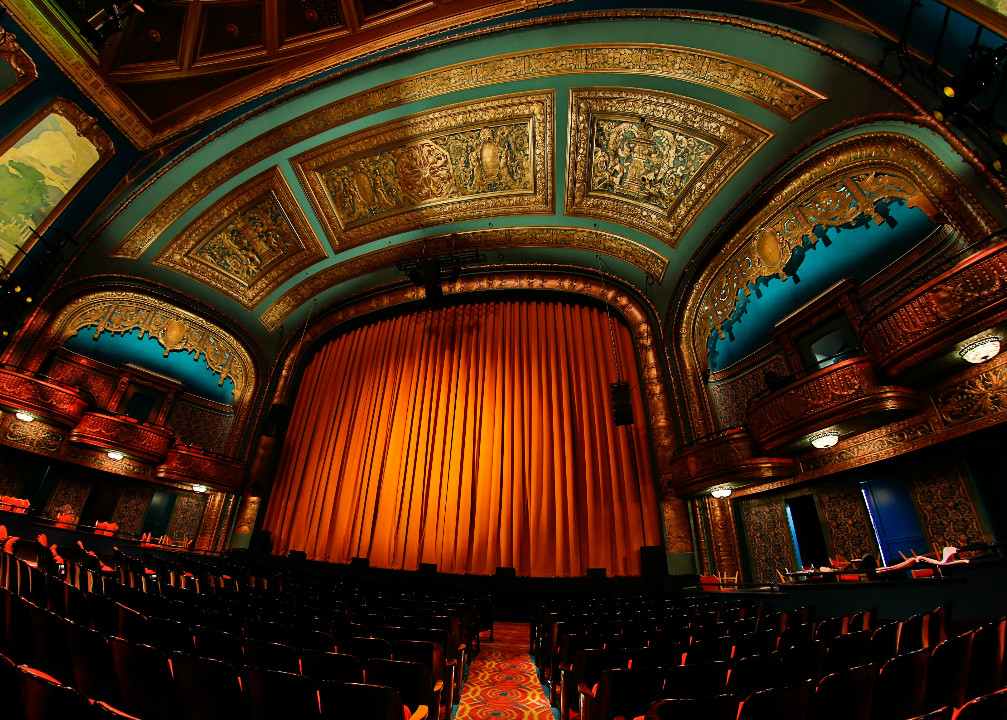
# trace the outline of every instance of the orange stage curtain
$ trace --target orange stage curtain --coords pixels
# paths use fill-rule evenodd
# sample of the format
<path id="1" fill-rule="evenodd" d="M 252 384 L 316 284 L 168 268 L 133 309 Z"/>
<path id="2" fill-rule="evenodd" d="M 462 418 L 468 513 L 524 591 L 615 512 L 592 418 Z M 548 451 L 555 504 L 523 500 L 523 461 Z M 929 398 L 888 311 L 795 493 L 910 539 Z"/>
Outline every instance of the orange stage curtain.
<path id="1" fill-rule="evenodd" d="M 601 309 L 559 302 L 509 301 L 456 305 L 392 317 L 347 332 L 323 346 L 305 367 L 265 520 L 277 553 L 302 549 L 309 558 L 342 563 L 363 556 L 375 567 L 416 570 L 420 563 L 435 563 L 442 573 L 492 574 L 497 567 L 514 567 L 519 576 L 580 576 L 589 568 L 606 568 L 610 575 L 640 574 L 639 547 L 660 544 L 659 510 L 633 346 L 628 329 Z M 614 426 L 608 386 L 616 377 L 610 328 L 615 337 L 622 377 L 633 387 L 634 426 Z"/>

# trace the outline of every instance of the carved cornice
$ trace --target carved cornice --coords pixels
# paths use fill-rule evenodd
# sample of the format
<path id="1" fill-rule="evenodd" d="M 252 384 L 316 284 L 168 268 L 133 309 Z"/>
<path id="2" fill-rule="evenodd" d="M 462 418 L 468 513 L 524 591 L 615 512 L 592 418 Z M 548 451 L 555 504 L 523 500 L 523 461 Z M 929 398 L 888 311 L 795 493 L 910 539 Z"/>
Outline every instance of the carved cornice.
<path id="1" fill-rule="evenodd" d="M 189 484 L 196 483 L 221 490 L 232 491 L 240 489 L 243 483 L 245 475 L 245 466 L 235 460 L 185 447 L 176 447 L 168 450 L 164 462 L 155 469 L 155 476 L 170 481 Z"/>
<path id="2" fill-rule="evenodd" d="M 119 450 L 125 454 L 143 461 L 158 462 L 164 459 L 173 438 L 173 433 L 165 428 L 135 422 L 128 418 L 96 412 L 86 412 L 77 425 L 66 438 L 71 441 L 103 450 Z"/>
<path id="3" fill-rule="evenodd" d="M 149 334 L 165 348 L 165 356 L 172 351 L 183 351 L 203 358 L 209 368 L 220 376 L 219 385 L 229 378 L 234 384 L 235 411 L 252 394 L 256 381 L 254 365 L 247 351 L 229 334 L 191 313 L 146 296 L 126 291 L 110 291 L 86 295 L 71 302 L 62 310 L 48 329 L 52 339 L 52 345 L 59 346 L 78 331 L 93 328 L 95 339 L 105 332 L 116 334 L 126 334 L 138 329 L 140 339 Z"/>
<path id="4" fill-rule="evenodd" d="M 897 133 L 879 133 L 849 138 L 811 154 L 765 193 L 770 200 L 739 224 L 728 243 L 689 280 L 690 289 L 675 320 L 676 360 L 680 377 L 693 379 L 685 383 L 685 409 L 696 434 L 710 433 L 714 423 L 700 378 L 707 367 L 707 340 L 733 312 L 739 292 L 751 292 L 751 282 L 779 274 L 797 244 L 817 242 L 814 225 L 829 225 L 857 210 L 857 218 L 874 218 L 875 210 L 868 200 L 874 197 L 899 198 L 926 211 L 935 222 L 946 222 L 968 238 L 984 237 L 996 229 L 995 222 L 979 202 L 931 152 L 913 139 Z"/>
<path id="5" fill-rule="evenodd" d="M 75 389 L 36 378 L 28 374 L 0 367 L 0 402 L 19 410 L 24 410 L 35 416 L 41 417 L 55 424 L 70 427 L 76 425 L 89 405 L 88 400 Z"/>
<path id="6" fill-rule="evenodd" d="M 187 227 L 160 252 L 153 262 L 201 282 L 223 293 L 250 310 L 277 287 L 299 272 L 328 255 L 316 237 L 279 168 L 274 166 L 230 192 Z"/>
<path id="7" fill-rule="evenodd" d="M 276 299 L 260 316 L 260 320 L 271 332 L 275 331 L 296 308 L 330 288 L 356 277 L 385 268 L 395 266 L 399 261 L 423 255 L 441 254 L 459 250 L 497 249 L 507 247 L 536 247 L 572 249 L 604 254 L 638 267 L 660 283 L 668 266 L 668 259 L 642 244 L 615 234 L 586 228 L 541 226 L 537 227 L 501 228 L 460 232 L 397 244 L 392 247 L 371 252 L 320 270 Z"/>
<path id="8" fill-rule="evenodd" d="M 466 103 L 400 119 L 324 144 L 290 160 L 334 250 L 341 251 L 375 239 L 436 224 L 509 215 L 554 213 L 554 94 L 550 92 L 502 96 L 483 101 Z"/>
<path id="9" fill-rule="evenodd" d="M 749 121 L 713 106 L 666 93 L 614 88 L 610 89 L 571 89 L 571 117 L 567 167 L 566 214 L 602 218 L 643 231 L 673 248 L 716 193 L 772 135 Z"/>
<path id="10" fill-rule="evenodd" d="M 893 376 L 946 351 L 949 344 L 994 325 L 1007 317 L 1007 242 L 968 257 L 951 270 L 936 278 L 867 322 L 862 330 L 863 346 L 876 358 L 877 368 Z"/>
<path id="11" fill-rule="evenodd" d="M 464 90 L 543 77 L 596 72 L 649 75 L 678 79 L 703 84 L 736 94 L 792 120 L 824 101 L 825 97 L 785 77 L 760 66 L 700 50 L 660 45 L 618 43 L 610 45 L 570 46 L 522 52 L 479 59 L 412 76 L 341 99 L 274 128 L 221 157 L 190 182 L 184 182 L 128 233 L 113 253 L 117 256 L 137 259 L 176 219 L 216 188 L 243 171 L 285 149 L 355 119 L 412 102 Z M 174 165 L 174 163 L 145 184 L 115 211 L 117 215 Z"/>
<path id="12" fill-rule="evenodd" d="M 38 74 L 35 64 L 28 55 L 20 46 L 15 39 L 12 33 L 6 31 L 0 39 L 0 60 L 4 61 L 11 66 L 17 78 L 13 85 L 0 92 L 0 106 L 37 78 Z"/>
<path id="13" fill-rule="evenodd" d="M 777 458 L 757 457 L 752 435 L 740 428 L 709 437 L 676 452 L 671 462 L 670 480 L 671 486 L 677 494 L 682 495 L 700 492 L 718 485 L 728 484 L 735 488 L 751 483 L 792 476 L 797 472 L 796 462 L 789 458 Z"/>
<path id="14" fill-rule="evenodd" d="M 670 397 L 672 393 L 665 380 L 665 361 L 661 353 L 664 342 L 658 325 L 635 295 L 623 289 L 618 280 L 539 271 L 518 272 L 499 270 L 491 273 L 461 277 L 457 282 L 443 284 L 444 296 L 493 291 L 537 290 L 583 295 L 601 300 L 626 320 L 637 352 L 641 390 L 648 412 L 652 442 L 661 487 L 668 487 L 671 454 L 679 443 L 672 426 Z M 273 403 L 289 403 L 294 389 L 292 379 L 314 343 L 343 323 L 398 305 L 423 300 L 423 288 L 412 286 L 399 286 L 377 295 L 369 296 L 341 307 L 320 318 L 307 328 L 282 363 L 273 397 Z"/>
<path id="15" fill-rule="evenodd" d="M 762 448 L 766 450 L 782 447 L 814 431 L 840 423 L 863 422 L 870 418 L 875 426 L 880 425 L 884 413 L 915 411 L 921 409 L 921 402 L 916 393 L 906 388 L 879 385 L 875 378 L 870 359 L 854 358 L 839 362 L 795 382 L 751 404 L 747 412 L 748 426 Z"/>

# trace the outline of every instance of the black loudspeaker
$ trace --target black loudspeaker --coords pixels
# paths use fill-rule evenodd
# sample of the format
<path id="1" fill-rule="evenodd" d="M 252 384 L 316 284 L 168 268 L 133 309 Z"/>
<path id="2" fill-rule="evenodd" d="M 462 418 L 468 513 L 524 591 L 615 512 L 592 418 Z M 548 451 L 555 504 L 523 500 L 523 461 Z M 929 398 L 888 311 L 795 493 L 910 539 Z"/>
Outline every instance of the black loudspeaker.
<path id="1" fill-rule="evenodd" d="M 643 546 L 640 548 L 641 570 L 642 575 L 651 577 L 656 576 L 667 576 L 667 557 L 665 552 L 663 546 Z"/>
<path id="2" fill-rule="evenodd" d="M 436 573 L 437 567 L 436 563 L 420 563 L 418 570 L 419 572 L 424 573 L 432 574 Z"/>
<path id="3" fill-rule="evenodd" d="M 270 538 L 270 532 L 265 530 L 259 530 L 253 532 L 249 541 L 249 550 L 255 552 L 269 552 L 271 539 Z"/>
<path id="4" fill-rule="evenodd" d="M 495 577 L 502 579 L 512 579 L 516 578 L 516 570 L 512 567 L 496 567 Z"/>
<path id="5" fill-rule="evenodd" d="M 302 561 L 306 560 L 306 552 L 301 550 L 288 550 L 287 557 L 288 559 L 296 561 Z"/>
<path id="6" fill-rule="evenodd" d="M 592 579 L 603 579 L 607 577 L 607 572 L 605 568 L 587 568 L 586 573 L 587 578 Z"/>
<path id="7" fill-rule="evenodd" d="M 615 426 L 632 425 L 634 421 L 629 382 L 627 381 L 614 382 L 610 384 L 611 398 L 614 422 Z"/>
<path id="8" fill-rule="evenodd" d="M 281 437 L 285 434 L 287 423 L 289 419 L 289 408 L 283 404 L 273 404 L 268 413 L 263 426 L 263 435 L 270 437 Z"/>
<path id="9" fill-rule="evenodd" d="M 369 559 L 364 557 L 353 557 L 350 561 L 350 565 L 351 567 L 360 569 L 369 567 Z"/>

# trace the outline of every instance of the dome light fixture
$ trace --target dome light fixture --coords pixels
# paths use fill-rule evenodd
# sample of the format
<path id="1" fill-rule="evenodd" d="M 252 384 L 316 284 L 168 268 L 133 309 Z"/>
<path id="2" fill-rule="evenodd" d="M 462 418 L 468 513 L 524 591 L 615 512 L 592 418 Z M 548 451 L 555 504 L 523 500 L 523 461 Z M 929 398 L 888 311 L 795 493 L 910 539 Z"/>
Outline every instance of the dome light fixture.
<path id="1" fill-rule="evenodd" d="M 810 436 L 809 439 L 813 447 L 820 449 L 830 448 L 836 445 L 839 439 L 839 433 L 834 430 L 829 430 L 816 433 Z"/>
<path id="2" fill-rule="evenodd" d="M 984 336 L 967 345 L 959 351 L 959 356 L 971 364 L 980 364 L 986 362 L 994 357 L 1000 352 L 1001 346 L 1001 339 L 995 336 Z"/>
<path id="3" fill-rule="evenodd" d="M 107 455 L 111 460 L 115 461 L 119 461 L 124 458 L 124 454 L 121 452 L 112 450 L 114 451 L 108 451 Z"/>
<path id="4" fill-rule="evenodd" d="M 730 496 L 733 490 L 729 487 L 719 487 L 711 490 L 711 495 L 715 498 L 722 499 Z"/>
<path id="5" fill-rule="evenodd" d="M 14 413 L 17 420 L 24 422 L 31 422 L 35 419 L 33 415 L 27 412 L 23 411 L 18 411 Z"/>
<path id="6" fill-rule="evenodd" d="M 203 493 L 207 492 L 207 486 L 202 484 L 192 484 L 192 490 L 197 493 Z"/>

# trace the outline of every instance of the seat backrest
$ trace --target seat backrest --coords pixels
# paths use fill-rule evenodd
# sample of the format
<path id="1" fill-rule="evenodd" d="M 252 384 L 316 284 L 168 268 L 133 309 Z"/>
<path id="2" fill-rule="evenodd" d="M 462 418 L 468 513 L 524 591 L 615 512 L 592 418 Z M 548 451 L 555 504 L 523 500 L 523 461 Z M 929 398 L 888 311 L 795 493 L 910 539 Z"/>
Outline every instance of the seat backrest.
<path id="1" fill-rule="evenodd" d="M 972 700 L 965 704 L 958 713 L 955 720 L 1001 720 L 1007 716 L 1007 687 L 1000 690 Z"/>
<path id="2" fill-rule="evenodd" d="M 85 696 L 72 688 L 61 684 L 57 681 L 41 672 L 21 665 L 18 673 L 20 689 L 20 702 L 25 720 L 49 720 L 53 718 L 69 718 L 88 717 L 91 709 L 91 703 Z"/>
<path id="3" fill-rule="evenodd" d="M 389 687 L 358 683 L 347 683 L 332 681 L 323 681 L 319 688 L 321 715 L 324 720 L 342 720 L 346 718 L 367 718 L 367 720 L 402 720 L 404 713 L 404 704 L 401 697 L 397 691 Z"/>
<path id="4" fill-rule="evenodd" d="M 974 633 L 970 631 L 959 636 L 951 638 L 937 644 L 932 650 L 928 673 L 928 679 L 926 693 L 926 705 L 929 709 L 949 706 L 957 708 L 965 705 Z"/>
<path id="5" fill-rule="evenodd" d="M 873 699 L 872 716 L 879 720 L 896 717 L 909 718 L 922 714 L 925 707 L 925 695 L 928 669 L 931 652 L 929 649 L 921 649 L 903 655 L 899 655 L 885 662 L 878 675 Z"/>
<path id="6" fill-rule="evenodd" d="M 236 671 L 233 667 L 225 662 L 176 651 L 170 654 L 178 700 L 179 717 L 189 720 L 216 720 L 220 718 L 233 717 L 240 714 L 242 707 L 241 689 Z"/>
<path id="7" fill-rule="evenodd" d="M 1007 619 L 1001 618 L 997 621 L 981 626 L 975 630 L 973 641 L 969 677 L 965 699 L 975 698 L 995 692 L 1001 687 L 1003 674 L 1003 664 L 1005 649 L 1005 630 L 1007 630 Z"/>
<path id="8" fill-rule="evenodd" d="M 739 711 L 738 720 L 804 720 L 809 717 L 808 712 L 814 685 L 811 681 L 806 682 L 786 687 L 779 687 L 758 691 L 745 699 Z"/>
<path id="9" fill-rule="evenodd" d="M 742 699 L 755 692 L 771 687 L 780 661 L 780 654 L 775 652 L 761 655 L 755 655 L 741 659 L 734 663 L 727 684 L 727 693 L 737 698 Z"/>
<path id="10" fill-rule="evenodd" d="M 336 652 L 344 654 L 350 654 L 365 662 L 371 658 L 391 659 L 391 643 L 387 640 L 381 638 L 361 637 L 346 637 L 344 638 L 336 638 Z"/>
<path id="11" fill-rule="evenodd" d="M 316 720 L 319 716 L 319 704 L 317 691 L 311 679 L 299 674 L 256 668 L 246 668 L 242 677 L 242 684 L 246 717 L 250 720 L 275 720 L 275 718 L 295 718 L 299 720 Z"/>
<path id="12" fill-rule="evenodd" d="M 244 659 L 246 667 L 252 667 L 287 672 L 296 674 L 300 672 L 299 651 L 287 645 L 279 643 L 264 641 L 252 638 L 246 638 L 243 642 Z"/>
<path id="13" fill-rule="evenodd" d="M 433 694 L 432 671 L 426 666 L 417 662 L 374 658 L 366 662 L 364 668 L 364 676 L 367 684 L 388 686 L 398 691 L 405 705 L 413 712 L 420 704 L 431 708 L 437 706 Z"/>
<path id="14" fill-rule="evenodd" d="M 663 699 L 652 702 L 645 715 L 645 720 L 681 720 L 685 718 L 703 718 L 703 720 L 736 720 L 738 703 L 733 697 L 726 695 L 712 697 L 668 699 Z"/>
<path id="15" fill-rule="evenodd" d="M 592 714 L 592 720 L 613 720 L 617 717 L 632 718 L 644 714 L 651 701 L 659 697 L 663 678 L 663 671 L 659 668 L 643 668 L 637 669 L 617 668 L 603 671 L 599 679 L 595 696 L 595 703 L 596 714 Z"/>
<path id="16" fill-rule="evenodd" d="M 135 643 L 116 637 L 110 637 L 109 642 L 119 686 L 120 709 L 148 720 L 172 720 L 175 716 L 175 689 L 168 660 L 165 654 L 152 646 Z"/>
<path id="17" fill-rule="evenodd" d="M 725 693 L 728 675 L 731 665 L 726 661 L 715 661 L 713 662 L 677 666 L 666 669 L 662 697 L 673 699 L 686 698 L 713 697 Z"/>
<path id="18" fill-rule="evenodd" d="M 866 665 L 847 669 L 826 675 L 819 681 L 811 701 L 810 716 L 816 720 L 869 720 L 871 713 L 871 704 L 877 672 L 876 666 Z"/>

